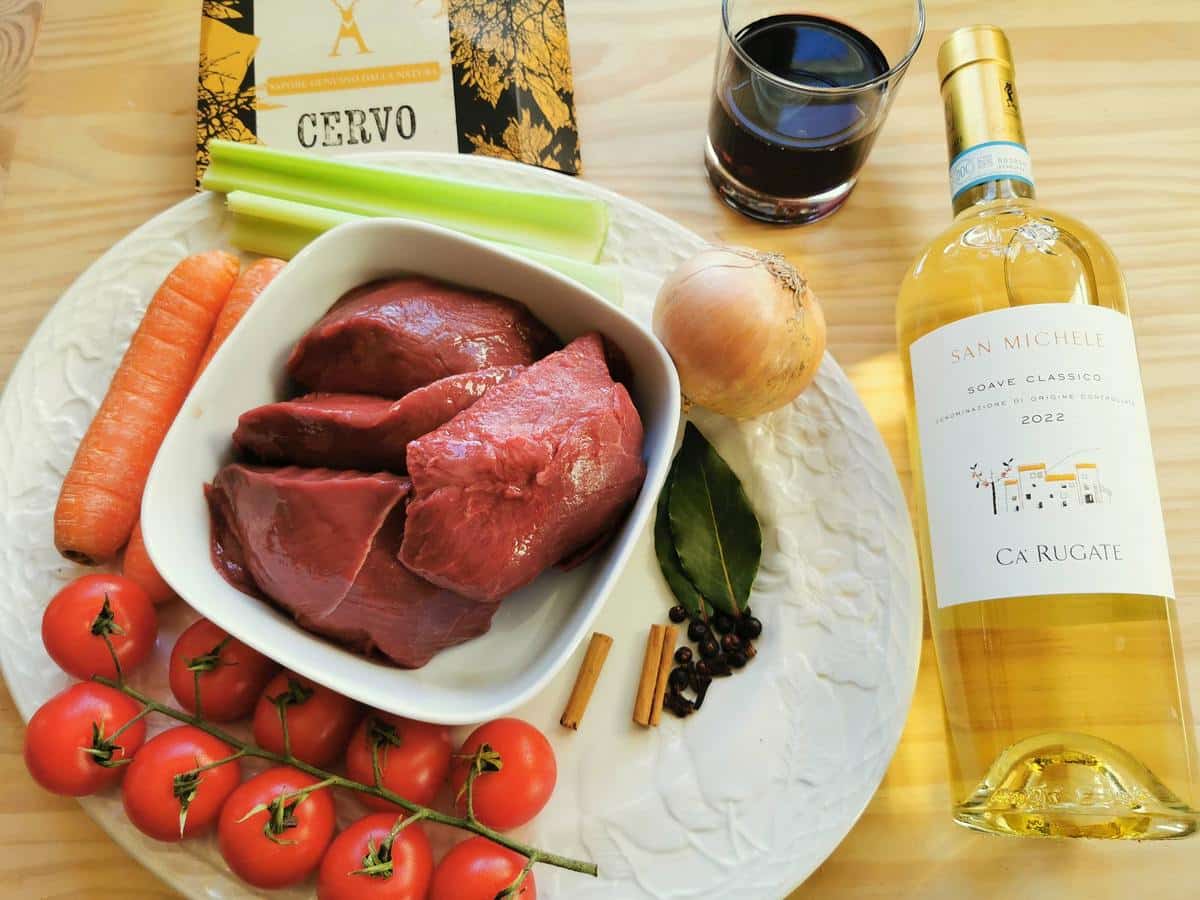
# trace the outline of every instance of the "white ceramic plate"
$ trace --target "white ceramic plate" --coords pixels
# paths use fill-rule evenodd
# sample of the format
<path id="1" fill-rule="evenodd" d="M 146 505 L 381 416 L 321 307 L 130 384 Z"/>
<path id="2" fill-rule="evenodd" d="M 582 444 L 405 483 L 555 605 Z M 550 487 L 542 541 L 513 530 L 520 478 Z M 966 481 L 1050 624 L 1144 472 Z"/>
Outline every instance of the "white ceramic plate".
<path id="1" fill-rule="evenodd" d="M 647 625 L 663 619 L 670 599 L 657 571 L 649 528 L 644 531 L 594 626 L 616 640 L 580 732 L 567 733 L 557 725 L 582 649 L 541 693 L 516 711 L 552 736 L 559 763 L 559 785 L 548 807 L 521 836 L 554 851 L 595 859 L 601 870 L 597 880 L 538 866 L 539 896 L 575 900 L 710 900 L 767 900 L 785 895 L 826 858 L 854 823 L 874 792 L 891 758 L 909 708 L 919 658 L 921 621 L 919 578 L 909 516 L 890 459 L 869 416 L 835 361 L 827 356 L 815 384 L 794 405 L 743 426 L 706 414 L 694 418 L 743 479 L 764 526 L 764 557 L 752 604 L 766 626 L 759 656 L 743 673 L 715 684 L 700 714 L 644 732 L 629 721 Z M 0 609 L 8 626 L 0 632 L 0 663 L 24 718 L 68 682 L 47 657 L 38 637 L 41 612 L 55 590 L 81 571 L 62 560 L 52 546 L 52 515 L 59 483 L 146 303 L 166 272 L 186 253 L 222 246 L 226 220 L 218 198 L 197 195 L 163 213 L 113 247 L 66 292 L 33 337 L 0 399 Z M 621 268 L 628 312 L 647 322 L 658 281 L 703 243 L 698 236 L 644 207 L 580 180 L 484 158 L 411 153 L 376 157 L 384 164 L 505 185 L 602 197 L 610 206 L 613 220 L 604 260 Z M 87 799 L 83 805 L 131 854 L 188 897 L 228 898 L 254 896 L 224 868 L 212 840 L 162 846 L 128 825 L 117 794 Z M 196 615 L 179 603 L 163 615 L 157 657 L 135 679 L 139 686 L 166 698 L 165 662 L 175 636 Z M 312 895 L 308 886 L 271 896 L 297 898 Z"/>
<path id="2" fill-rule="evenodd" d="M 163 577 L 197 611 L 281 664 L 365 704 L 423 721 L 462 725 L 501 716 L 537 693 L 555 675 L 586 634 L 649 519 L 670 464 L 679 422 L 679 383 L 669 356 L 647 329 L 591 291 L 542 266 L 454 232 L 420 223 L 377 219 L 344 225 L 314 241 L 270 284 L 198 381 L 161 447 L 147 486 L 141 514 L 147 550 Z M 231 587 L 212 566 L 196 565 L 209 554 L 210 529 L 208 509 L 200 488 L 230 458 L 230 437 L 243 411 L 280 399 L 286 379 L 285 364 L 292 347 L 342 294 L 365 283 L 402 274 L 420 274 L 517 298 L 564 341 L 598 330 L 620 347 L 632 370 L 631 392 L 645 428 L 646 479 L 639 497 L 612 540 L 590 560 L 568 572 L 551 571 L 504 599 L 487 634 L 441 653 L 419 670 L 404 670 L 358 655 L 301 629 L 288 615 Z"/>

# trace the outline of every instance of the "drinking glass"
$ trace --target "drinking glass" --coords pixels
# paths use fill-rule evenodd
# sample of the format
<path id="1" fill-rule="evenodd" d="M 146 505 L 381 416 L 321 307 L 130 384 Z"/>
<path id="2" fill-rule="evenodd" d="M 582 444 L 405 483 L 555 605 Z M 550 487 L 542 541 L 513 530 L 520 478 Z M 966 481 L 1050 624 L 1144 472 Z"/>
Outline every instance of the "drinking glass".
<path id="1" fill-rule="evenodd" d="M 714 188 L 727 204 L 747 216 L 773 223 L 798 224 L 814 222 L 835 212 L 849 196 L 924 32 L 925 16 L 922 0 L 792 0 L 722 0 L 722 19 L 705 153 L 706 168 Z"/>

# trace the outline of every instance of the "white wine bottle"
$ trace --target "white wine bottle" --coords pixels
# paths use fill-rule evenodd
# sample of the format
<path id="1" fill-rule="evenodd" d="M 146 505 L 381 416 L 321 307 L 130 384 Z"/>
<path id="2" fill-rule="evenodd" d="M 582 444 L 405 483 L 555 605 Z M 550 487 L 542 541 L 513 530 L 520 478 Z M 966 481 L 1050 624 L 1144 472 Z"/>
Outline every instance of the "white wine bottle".
<path id="1" fill-rule="evenodd" d="M 1194 739 L 1174 606 L 1173 587 L 1138 364 L 1123 279 L 1112 252 L 1088 226 L 1038 205 L 1023 133 L 1008 41 L 998 28 L 977 26 L 956 31 L 941 48 L 937 62 L 946 112 L 954 222 L 919 255 L 903 282 L 898 303 L 898 342 L 907 379 L 908 428 L 928 610 L 942 684 L 955 820 L 970 828 L 1003 834 L 1144 839 L 1182 837 L 1197 828 Z"/>

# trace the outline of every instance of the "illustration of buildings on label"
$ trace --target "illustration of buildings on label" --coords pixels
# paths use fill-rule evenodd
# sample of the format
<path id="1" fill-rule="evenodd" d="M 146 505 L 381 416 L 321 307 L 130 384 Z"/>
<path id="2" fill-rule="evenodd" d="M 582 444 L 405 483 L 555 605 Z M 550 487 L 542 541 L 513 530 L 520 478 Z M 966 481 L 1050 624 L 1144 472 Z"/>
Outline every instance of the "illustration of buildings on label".
<path id="1" fill-rule="evenodd" d="M 1015 464 L 1011 458 L 1001 463 L 999 470 L 985 472 L 980 464 L 972 465 L 970 471 L 975 489 L 987 489 L 994 515 L 1052 509 L 1067 509 L 1099 505 L 1111 501 L 1111 490 L 1101 482 L 1099 464 L 1089 461 L 1077 462 L 1070 466 L 1052 470 L 1044 463 Z"/>

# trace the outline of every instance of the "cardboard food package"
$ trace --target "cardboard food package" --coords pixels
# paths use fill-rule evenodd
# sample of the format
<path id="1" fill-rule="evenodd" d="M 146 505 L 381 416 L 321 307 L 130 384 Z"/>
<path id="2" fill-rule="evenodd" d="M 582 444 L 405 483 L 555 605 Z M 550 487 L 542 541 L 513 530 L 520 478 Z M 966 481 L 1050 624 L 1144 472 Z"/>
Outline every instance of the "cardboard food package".
<path id="1" fill-rule="evenodd" d="M 197 108 L 197 180 L 208 164 L 207 144 L 213 138 L 262 143 L 273 148 L 336 155 L 407 150 L 479 153 L 575 174 L 581 169 L 570 57 L 563 0 L 203 0 Z"/>

